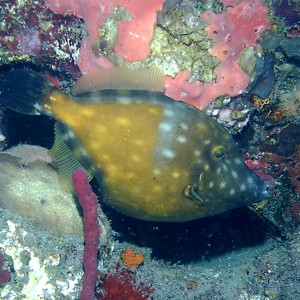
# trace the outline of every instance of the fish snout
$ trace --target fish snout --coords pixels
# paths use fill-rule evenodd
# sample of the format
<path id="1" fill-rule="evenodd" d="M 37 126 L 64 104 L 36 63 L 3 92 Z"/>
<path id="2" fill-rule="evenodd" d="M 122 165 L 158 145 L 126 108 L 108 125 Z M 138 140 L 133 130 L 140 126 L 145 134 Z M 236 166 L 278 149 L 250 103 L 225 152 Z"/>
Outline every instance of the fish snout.
<path id="1" fill-rule="evenodd" d="M 260 202 L 266 199 L 269 195 L 268 188 L 266 184 L 261 180 L 261 183 L 259 187 L 258 200 L 257 202 Z"/>
<path id="2" fill-rule="evenodd" d="M 252 179 L 253 180 L 250 180 L 248 188 L 249 194 L 249 195 L 246 200 L 247 204 L 246 202 L 247 205 L 254 203 L 258 203 L 264 200 L 268 197 L 269 193 L 268 192 L 268 188 L 264 181 L 263 181 L 255 174 L 253 174 Z"/>

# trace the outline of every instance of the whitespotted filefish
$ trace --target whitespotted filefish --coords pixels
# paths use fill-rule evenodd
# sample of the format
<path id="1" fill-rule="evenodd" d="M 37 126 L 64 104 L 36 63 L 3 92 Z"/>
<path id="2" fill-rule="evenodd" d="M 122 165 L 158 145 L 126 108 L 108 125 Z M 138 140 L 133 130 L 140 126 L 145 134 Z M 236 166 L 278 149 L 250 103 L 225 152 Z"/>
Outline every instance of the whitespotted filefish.
<path id="1" fill-rule="evenodd" d="M 54 118 L 57 122 L 56 128 L 58 140 L 53 147 L 54 157 L 69 175 L 78 165 L 77 160 L 92 176 L 96 177 L 103 195 L 103 201 L 120 212 L 139 219 L 157 221 L 186 221 L 218 214 L 237 207 L 261 201 L 267 197 L 266 186 L 245 164 L 238 152 L 233 138 L 221 125 L 201 111 L 185 103 L 172 100 L 163 94 L 163 76 L 154 70 L 130 70 L 123 68 L 113 68 L 79 79 L 73 89 L 73 96 L 64 94 L 53 86 L 48 79 L 33 71 L 27 70 L 13 70 L 7 74 L 0 85 L 1 100 L 8 107 L 23 114 L 45 114 Z"/>

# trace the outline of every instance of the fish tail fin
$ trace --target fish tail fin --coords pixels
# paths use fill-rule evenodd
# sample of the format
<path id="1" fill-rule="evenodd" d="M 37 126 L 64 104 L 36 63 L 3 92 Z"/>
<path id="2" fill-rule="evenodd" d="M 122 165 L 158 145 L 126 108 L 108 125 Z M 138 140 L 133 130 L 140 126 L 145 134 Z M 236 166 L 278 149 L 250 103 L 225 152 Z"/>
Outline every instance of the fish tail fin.
<path id="1" fill-rule="evenodd" d="M 3 79 L 0 83 L 0 99 L 3 104 L 9 108 L 13 110 L 23 114 L 34 115 L 38 115 L 42 113 L 50 114 L 45 108 L 45 105 L 49 102 L 51 94 L 57 90 L 51 82 L 47 78 L 40 74 L 31 70 L 19 69 L 10 71 Z"/>

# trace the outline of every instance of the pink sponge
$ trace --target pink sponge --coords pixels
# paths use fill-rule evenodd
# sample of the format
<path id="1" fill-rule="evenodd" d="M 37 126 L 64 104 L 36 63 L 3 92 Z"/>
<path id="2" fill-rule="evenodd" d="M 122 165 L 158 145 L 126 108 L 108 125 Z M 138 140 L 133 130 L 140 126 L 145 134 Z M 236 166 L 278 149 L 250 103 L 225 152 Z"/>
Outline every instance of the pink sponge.
<path id="1" fill-rule="evenodd" d="M 99 234 L 100 234 L 98 221 L 97 216 L 97 208 L 98 202 L 96 194 L 94 194 L 90 185 L 89 184 L 88 177 L 84 170 L 79 168 L 75 170 L 72 174 L 72 178 L 74 185 L 75 190 L 83 210 L 84 220 L 84 234 L 85 244 L 83 258 L 84 267 L 85 271 L 83 279 L 83 284 L 79 299 L 80 300 L 90 300 L 94 299 L 95 291 L 95 287 L 97 279 L 97 257 L 99 242 Z"/>
<path id="2" fill-rule="evenodd" d="M 190 72 L 186 70 L 180 71 L 175 78 L 166 77 L 165 92 L 169 97 L 186 102 L 202 109 L 217 97 L 224 95 L 235 96 L 244 92 L 248 86 L 249 78 L 247 74 L 242 71 L 238 64 L 239 57 L 245 46 L 255 46 L 262 32 L 270 27 L 269 19 L 264 18 L 269 9 L 259 0 L 242 0 L 239 4 L 237 0 L 222 0 L 225 10 L 219 15 L 209 10 L 200 16 L 210 22 L 206 29 L 208 36 L 214 41 L 214 45 L 210 50 L 210 54 L 217 57 L 221 63 L 215 68 L 216 80 L 210 83 L 198 82 L 188 83 Z M 144 59 L 151 53 L 149 44 L 153 37 L 153 27 L 156 21 L 156 13 L 163 8 L 163 0 L 142 1 L 138 0 L 95 0 L 91 1 L 81 0 L 45 0 L 46 5 L 52 10 L 61 13 L 73 13 L 84 19 L 88 34 L 82 42 L 78 64 L 83 74 L 99 70 L 99 68 L 109 68 L 113 64 L 104 56 L 96 57 L 91 47 L 99 35 L 99 29 L 117 5 L 125 7 L 131 16 L 131 20 L 121 22 L 118 27 L 118 39 L 114 47 L 115 52 L 128 61 L 136 61 Z"/>
<path id="3" fill-rule="evenodd" d="M 153 28 L 156 21 L 156 12 L 162 9 L 164 0 L 139 1 L 119 0 L 118 5 L 122 5 L 126 7 L 126 8 L 132 16 L 132 21 L 125 21 L 120 24 L 118 28 L 118 40 L 114 48 L 115 52 L 116 52 L 124 58 L 129 61 L 137 61 L 146 58 L 150 53 L 150 48 L 149 44 L 153 37 Z"/>
<path id="4" fill-rule="evenodd" d="M 197 82 L 190 84 L 186 81 L 189 77 L 189 72 L 183 71 L 178 74 L 174 79 L 168 77 L 166 81 L 166 94 L 172 98 L 184 101 L 202 109 L 217 97 L 224 95 L 235 96 L 245 91 L 249 82 L 249 78 L 247 74 L 242 71 L 238 64 L 239 55 L 246 46 L 256 46 L 256 42 L 259 38 L 262 32 L 270 27 L 270 22 L 264 17 L 268 9 L 260 0 L 244 1 L 235 6 L 235 0 L 223 0 L 225 6 L 229 5 L 235 7 L 229 8 L 218 15 L 210 11 L 204 13 L 200 16 L 210 22 L 206 29 L 209 37 L 213 39 L 214 45 L 210 50 L 210 54 L 217 57 L 221 62 L 214 70 L 217 76 L 215 82 L 209 83 L 205 83 Z"/>
<path id="5" fill-rule="evenodd" d="M 104 57 L 97 58 L 92 51 L 92 45 L 98 37 L 100 27 L 113 11 L 116 6 L 121 6 L 125 7 L 131 16 L 131 20 L 120 22 L 118 29 L 118 39 L 114 48 L 115 52 L 124 58 L 129 61 L 137 61 L 146 58 L 150 53 L 150 48 L 149 43 L 152 39 L 153 35 L 153 27 L 156 21 L 156 12 L 162 9 L 164 0 L 153 0 L 149 1 L 131 0 L 45 0 L 46 5 L 52 10 L 59 13 L 72 13 L 84 20 L 88 34 L 83 40 L 79 59 L 79 67 L 83 73 L 91 72 L 100 67 L 110 67 L 111 63 Z"/>
<path id="6" fill-rule="evenodd" d="M 3 270 L 4 258 L 4 256 L 1 251 L 0 254 L 0 286 L 1 286 L 5 285 L 9 280 L 10 282 L 11 276 L 11 275 L 9 271 L 7 271 Z"/>

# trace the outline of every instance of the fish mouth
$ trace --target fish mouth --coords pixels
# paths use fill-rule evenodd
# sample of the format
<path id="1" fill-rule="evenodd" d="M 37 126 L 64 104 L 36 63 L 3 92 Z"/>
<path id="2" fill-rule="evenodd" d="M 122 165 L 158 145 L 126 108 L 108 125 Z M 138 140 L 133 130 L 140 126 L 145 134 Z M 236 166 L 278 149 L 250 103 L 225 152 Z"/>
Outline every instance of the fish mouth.
<path id="1" fill-rule="evenodd" d="M 198 186 L 197 184 L 193 184 L 187 185 L 184 189 L 184 195 L 190 199 L 194 202 L 199 206 L 202 206 L 206 204 L 204 203 L 208 202 L 207 199 L 208 199 L 203 190 L 203 173 L 200 173 L 199 177 Z"/>
<path id="2" fill-rule="evenodd" d="M 197 205 L 202 206 L 205 204 L 205 200 L 204 199 L 201 195 L 199 187 L 195 184 L 190 184 L 192 185 L 187 185 L 184 189 L 184 195 L 190 199 L 197 204 Z"/>
<path id="3" fill-rule="evenodd" d="M 198 184 L 190 184 L 186 186 L 183 190 L 184 195 L 195 203 L 199 206 L 203 206 L 209 202 L 210 197 L 206 192 L 204 186 L 204 174 L 205 173 L 201 172 L 198 180 Z M 258 203 L 264 201 L 269 195 L 269 189 L 265 183 L 257 176 L 252 184 L 248 189 L 248 191 L 244 196 L 244 205 L 250 205 L 254 203 Z"/>
<path id="4" fill-rule="evenodd" d="M 265 183 L 265 182 L 258 178 L 258 180 L 256 184 L 256 187 L 253 187 L 254 193 L 253 195 L 246 200 L 246 205 L 250 205 L 255 203 L 259 203 L 265 200 L 269 197 L 269 189 Z"/>

